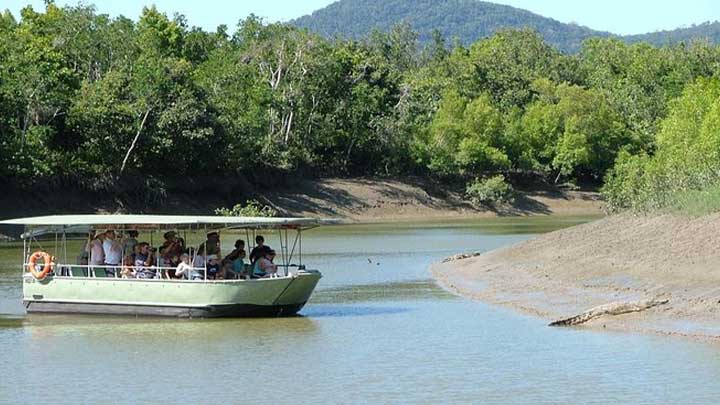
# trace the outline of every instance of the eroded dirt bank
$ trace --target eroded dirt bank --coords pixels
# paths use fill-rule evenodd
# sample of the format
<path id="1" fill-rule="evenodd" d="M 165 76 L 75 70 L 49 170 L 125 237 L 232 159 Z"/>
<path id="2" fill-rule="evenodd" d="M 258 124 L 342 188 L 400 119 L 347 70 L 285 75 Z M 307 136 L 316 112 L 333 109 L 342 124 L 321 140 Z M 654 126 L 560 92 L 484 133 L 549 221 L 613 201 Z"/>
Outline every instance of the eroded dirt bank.
<path id="1" fill-rule="evenodd" d="M 432 271 L 440 284 L 458 294 L 486 302 L 512 307 L 551 321 L 578 314 L 592 307 L 618 301 L 632 301 L 651 298 L 667 299 L 668 303 L 641 312 L 614 316 L 603 316 L 586 323 L 592 327 L 687 336 L 720 341 L 720 215 L 692 218 L 671 215 L 653 216 L 620 215 L 554 232 L 502 249 L 465 259 L 434 265 Z"/>
<path id="2" fill-rule="evenodd" d="M 273 206 L 281 215 L 337 217 L 352 222 L 383 222 L 399 220 L 414 220 L 479 216 L 520 215 L 602 215 L 602 203 L 596 192 L 548 190 L 519 191 L 513 204 L 497 208 L 487 207 L 472 207 L 459 192 L 423 179 L 410 177 L 399 179 L 365 178 L 341 179 L 286 179 L 262 186 L 251 186 L 248 182 L 219 179 L 179 183 L 166 190 L 139 191 L 132 188 L 93 193 L 74 191 L 71 187 L 36 190 L 24 190 L 3 186 L 4 193 L 0 193 L 0 218 L 56 214 L 104 212 L 190 214 L 212 215 L 215 208 L 226 207 L 252 199 Z"/>

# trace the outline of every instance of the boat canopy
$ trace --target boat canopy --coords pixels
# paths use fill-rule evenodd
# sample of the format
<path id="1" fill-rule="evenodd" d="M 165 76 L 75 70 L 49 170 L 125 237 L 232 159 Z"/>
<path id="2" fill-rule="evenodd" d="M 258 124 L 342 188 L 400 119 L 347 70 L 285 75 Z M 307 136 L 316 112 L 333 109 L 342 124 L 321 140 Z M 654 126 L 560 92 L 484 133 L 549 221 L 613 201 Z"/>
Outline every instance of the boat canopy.
<path id="1" fill-rule="evenodd" d="M 191 216 L 169 215 L 137 215 L 115 214 L 97 214 L 95 215 L 57 215 L 21 218 L 0 221 L 0 225 L 23 225 L 29 229 L 37 228 L 52 229 L 60 231 L 72 229 L 98 229 L 102 228 L 123 229 L 160 229 L 164 228 L 185 229 L 200 229 L 204 228 L 221 229 L 239 228 L 244 229 L 307 229 L 322 225 L 339 223 L 332 219 L 308 218 L 247 217 L 219 216 Z"/>

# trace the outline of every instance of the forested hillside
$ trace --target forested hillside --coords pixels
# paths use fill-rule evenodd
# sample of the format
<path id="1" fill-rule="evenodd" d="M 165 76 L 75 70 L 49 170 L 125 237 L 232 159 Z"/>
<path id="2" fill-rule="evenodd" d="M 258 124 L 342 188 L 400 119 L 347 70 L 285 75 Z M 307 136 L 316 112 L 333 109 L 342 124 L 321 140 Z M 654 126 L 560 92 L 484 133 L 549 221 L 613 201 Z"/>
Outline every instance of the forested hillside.
<path id="1" fill-rule="evenodd" d="M 476 0 L 340 0 L 309 15 L 296 19 L 290 23 L 328 37 L 338 36 L 357 39 L 367 36 L 374 30 L 388 31 L 394 24 L 406 23 L 419 33 L 420 43 L 430 43 L 433 31 L 437 30 L 446 38 L 458 38 L 465 46 L 491 35 L 500 30 L 510 28 L 519 29 L 530 28 L 538 32 L 546 42 L 565 52 L 578 52 L 584 40 L 593 37 L 612 37 L 612 34 L 573 24 L 567 24 L 518 8 Z M 720 22 L 702 24 L 692 27 L 623 37 L 617 36 L 628 42 L 647 42 L 657 46 L 693 40 L 708 40 L 712 43 L 720 43 Z"/>
<path id="2" fill-rule="evenodd" d="M 720 48 L 703 43 L 658 48 L 645 44 L 628 45 L 616 39 L 589 39 L 574 56 L 561 53 L 532 31 L 503 31 L 467 46 L 450 47 L 440 35 L 418 53 L 417 34 L 402 25 L 363 40 L 331 40 L 282 24 L 266 24 L 253 16 L 240 21 L 234 36 L 223 26 L 213 33 L 190 27 L 184 16 L 169 17 L 152 8 L 144 9 L 138 21 L 101 15 L 88 6 L 60 8 L 50 3 L 44 13 L 25 8 L 18 22 L 7 11 L 0 18 L 0 179 L 16 185 L 76 184 L 92 190 L 112 191 L 117 183 L 132 181 L 160 196 L 167 184 L 244 176 L 261 185 L 278 172 L 315 176 L 418 175 L 445 181 L 468 182 L 471 193 L 503 185 L 503 180 L 527 174 L 551 182 L 591 181 L 600 185 L 619 154 L 625 167 L 638 167 L 633 159 L 647 159 L 659 150 L 679 150 L 668 145 L 682 145 L 684 134 L 701 134 L 702 145 L 713 145 L 718 134 L 713 125 L 719 114 L 714 83 L 720 75 Z M 684 106 L 704 123 L 689 132 L 679 124 Z M 694 186 L 714 180 L 715 166 L 708 166 L 707 156 L 698 154 L 696 167 L 708 168 Z M 615 196 L 628 185 L 626 171 L 612 171 Z M 708 105 L 701 113 L 690 109 L 694 99 Z M 631 205 L 627 199 L 617 198 L 617 206 Z"/>
<path id="3" fill-rule="evenodd" d="M 720 22 L 717 21 L 713 22 L 708 22 L 685 28 L 679 28 L 672 30 L 667 30 L 638 35 L 629 35 L 622 38 L 630 43 L 639 42 L 647 42 L 659 46 L 670 44 L 676 44 L 682 42 L 689 42 L 695 40 L 706 40 L 714 44 L 720 43 Z"/>
<path id="4" fill-rule="evenodd" d="M 346 38 L 360 39 L 370 34 L 373 30 L 388 31 L 397 23 L 405 23 L 419 33 L 419 41 L 424 44 L 431 41 L 433 31 L 437 30 L 444 37 L 448 39 L 458 38 L 465 46 L 503 29 L 512 28 L 530 28 L 538 32 L 546 42 L 563 51 L 576 52 L 580 47 L 583 41 L 591 37 L 610 37 L 610 33 L 597 31 L 579 25 L 567 24 L 520 9 L 509 6 L 474 0 L 340 0 L 309 15 L 294 20 L 290 23 L 328 37 L 340 36 Z"/>

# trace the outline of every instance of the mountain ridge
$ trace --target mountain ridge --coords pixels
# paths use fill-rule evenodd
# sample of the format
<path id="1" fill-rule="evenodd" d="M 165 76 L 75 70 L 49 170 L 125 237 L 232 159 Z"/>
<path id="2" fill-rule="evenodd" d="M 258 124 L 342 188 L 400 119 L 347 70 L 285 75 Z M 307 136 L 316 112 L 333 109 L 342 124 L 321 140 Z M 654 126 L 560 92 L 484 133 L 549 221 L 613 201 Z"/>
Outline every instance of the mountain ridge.
<path id="1" fill-rule="evenodd" d="M 530 28 L 536 30 L 548 43 L 565 52 L 578 52 L 584 40 L 594 37 L 612 37 L 631 42 L 648 42 L 654 45 L 662 45 L 695 39 L 707 39 L 714 43 L 720 42 L 720 22 L 708 22 L 686 28 L 623 36 L 572 23 L 565 23 L 520 8 L 477 0 L 339 0 L 310 14 L 291 20 L 289 24 L 310 30 L 326 37 L 340 37 L 358 39 L 364 37 L 374 30 L 387 31 L 396 24 L 405 22 L 418 32 L 420 44 L 430 42 L 432 31 L 436 29 L 446 38 L 457 38 L 466 45 L 506 28 Z"/>

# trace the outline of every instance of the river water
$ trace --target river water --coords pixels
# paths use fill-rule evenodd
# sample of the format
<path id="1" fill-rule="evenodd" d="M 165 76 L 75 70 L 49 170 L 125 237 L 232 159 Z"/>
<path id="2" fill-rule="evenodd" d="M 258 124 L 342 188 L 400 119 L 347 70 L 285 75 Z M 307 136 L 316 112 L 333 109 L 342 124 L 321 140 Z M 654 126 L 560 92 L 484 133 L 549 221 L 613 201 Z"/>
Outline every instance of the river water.
<path id="1" fill-rule="evenodd" d="M 303 243 L 305 264 L 323 271 L 324 277 L 300 318 L 189 320 L 96 316 L 24 316 L 20 302 L 19 247 L 0 247 L 0 314 L 0 370 L 0 402 L 162 402 L 181 403 L 252 402 L 273 403 L 356 402 L 629 403 L 720 403 L 720 346 L 668 337 L 547 327 L 546 321 L 451 295 L 435 285 L 428 271 L 429 263 L 459 252 L 489 250 L 582 221 L 578 219 L 536 218 L 532 219 L 497 219 L 460 223 L 401 225 L 362 225 L 325 228 L 306 232 Z"/>

